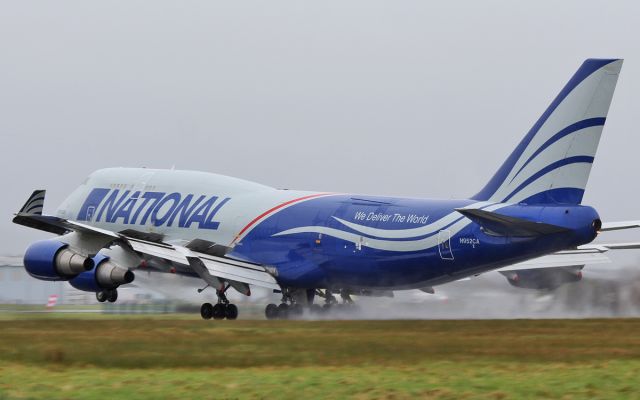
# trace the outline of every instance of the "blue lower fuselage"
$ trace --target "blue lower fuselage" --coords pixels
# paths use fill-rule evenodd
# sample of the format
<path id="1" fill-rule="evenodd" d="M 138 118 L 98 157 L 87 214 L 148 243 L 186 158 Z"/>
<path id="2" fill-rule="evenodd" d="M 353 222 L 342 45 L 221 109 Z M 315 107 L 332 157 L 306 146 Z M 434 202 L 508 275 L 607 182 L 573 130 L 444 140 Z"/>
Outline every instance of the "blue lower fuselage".
<path id="1" fill-rule="evenodd" d="M 597 234 L 593 221 L 598 220 L 598 213 L 589 206 L 563 205 L 535 206 L 482 203 L 472 200 L 439 200 L 405 199 L 368 196 L 333 195 L 305 201 L 283 209 L 260 222 L 236 246 L 230 256 L 277 267 L 278 280 L 283 286 L 303 288 L 418 288 L 447 282 L 591 242 Z M 495 234 L 487 231 L 455 210 L 464 207 L 486 209 L 499 214 L 568 228 L 566 232 L 530 237 L 521 237 Z"/>

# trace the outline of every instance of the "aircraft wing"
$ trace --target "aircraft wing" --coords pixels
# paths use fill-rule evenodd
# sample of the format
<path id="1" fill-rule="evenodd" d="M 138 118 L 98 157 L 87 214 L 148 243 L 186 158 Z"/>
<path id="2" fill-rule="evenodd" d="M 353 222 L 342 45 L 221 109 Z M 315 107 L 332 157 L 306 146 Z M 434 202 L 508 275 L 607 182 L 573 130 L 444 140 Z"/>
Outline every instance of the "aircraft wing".
<path id="1" fill-rule="evenodd" d="M 640 249 L 640 242 L 627 242 L 629 243 L 593 244 L 589 244 L 581 246 L 574 250 L 562 251 L 548 255 L 532 259 L 499 269 L 500 272 L 548 268 L 576 266 L 580 265 L 608 263 L 612 261 L 604 253 L 613 250 L 636 249 Z"/>
<path id="2" fill-rule="evenodd" d="M 37 229 L 61 235 L 74 232 L 79 234 L 80 243 L 75 243 L 89 253 L 95 253 L 105 245 L 111 243 L 122 244 L 136 252 L 145 255 L 189 266 L 191 270 L 209 284 L 219 289 L 223 281 L 227 281 L 236 289 L 244 294 L 249 294 L 249 284 L 277 290 L 282 289 L 272 274 L 268 271 L 266 266 L 219 256 L 219 248 L 214 244 L 200 239 L 196 239 L 183 246 L 171 244 L 161 241 L 161 235 L 149 234 L 129 230 L 121 232 L 115 232 L 103 229 L 53 216 L 20 212 L 14 218 L 13 222 Z M 209 243 L 209 246 L 203 246 L 203 243 Z M 208 252 L 207 248 L 215 250 Z"/>
<path id="3" fill-rule="evenodd" d="M 279 290 L 280 286 L 272 274 L 268 272 L 265 266 L 244 261 L 240 261 L 225 257 L 214 256 L 189 249 L 191 245 L 180 246 L 163 243 L 150 242 L 132 238 L 124 237 L 133 250 L 137 252 L 183 264 L 188 265 L 206 282 L 213 285 L 218 283 L 208 277 L 220 278 L 229 282 L 243 294 L 249 289 L 236 283 L 241 283 Z M 194 261 L 204 266 L 205 270 L 198 269 Z"/>

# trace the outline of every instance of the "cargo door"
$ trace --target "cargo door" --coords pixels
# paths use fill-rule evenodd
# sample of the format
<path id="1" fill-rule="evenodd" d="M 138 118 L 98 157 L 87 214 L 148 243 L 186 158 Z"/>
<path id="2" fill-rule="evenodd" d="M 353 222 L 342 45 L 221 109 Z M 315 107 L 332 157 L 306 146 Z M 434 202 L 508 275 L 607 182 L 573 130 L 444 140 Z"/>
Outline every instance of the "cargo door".
<path id="1" fill-rule="evenodd" d="M 446 260 L 452 260 L 454 259 L 451 247 L 451 234 L 449 230 L 442 230 L 438 232 L 439 252 L 441 259 Z"/>

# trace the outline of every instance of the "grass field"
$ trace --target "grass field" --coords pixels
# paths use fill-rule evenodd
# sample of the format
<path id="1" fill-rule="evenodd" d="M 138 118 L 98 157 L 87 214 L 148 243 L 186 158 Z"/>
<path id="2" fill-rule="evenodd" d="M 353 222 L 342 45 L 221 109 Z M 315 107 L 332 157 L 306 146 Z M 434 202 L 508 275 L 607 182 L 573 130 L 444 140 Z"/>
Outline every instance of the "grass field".
<path id="1" fill-rule="evenodd" d="M 473 398 L 503 399 L 512 398 L 640 398 L 640 320 L 535 320 L 479 321 L 202 321 L 193 316 L 125 317 L 43 315 L 0 320 L 0 399 L 44 398 L 67 399 L 255 398 L 423 398 L 446 399 Z"/>

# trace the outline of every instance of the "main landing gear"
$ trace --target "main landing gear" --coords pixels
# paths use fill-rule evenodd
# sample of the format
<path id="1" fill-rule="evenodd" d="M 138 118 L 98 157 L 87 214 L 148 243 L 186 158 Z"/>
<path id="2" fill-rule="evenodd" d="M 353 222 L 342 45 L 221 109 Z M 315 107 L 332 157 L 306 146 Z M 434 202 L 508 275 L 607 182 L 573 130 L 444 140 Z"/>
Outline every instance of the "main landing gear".
<path id="1" fill-rule="evenodd" d="M 303 315 L 304 313 L 304 306 L 296 303 L 290 304 L 285 303 L 287 302 L 283 302 L 278 305 L 272 303 L 267 305 L 265 309 L 265 317 L 270 320 L 273 319 L 294 319 Z"/>
<path id="2" fill-rule="evenodd" d="M 238 315 L 238 309 L 236 305 L 230 303 L 224 292 L 230 287 L 228 285 L 222 290 L 217 290 L 216 293 L 218 297 L 218 302 L 214 305 L 207 303 L 202 304 L 200 312 L 203 319 L 208 320 L 212 319 L 216 320 L 220 320 L 224 319 L 233 320 L 237 319 Z"/>
<path id="3" fill-rule="evenodd" d="M 302 292 L 285 288 L 282 292 L 281 304 L 277 305 L 272 303 L 267 305 L 265 309 L 265 317 L 270 320 L 273 319 L 285 319 L 294 318 L 300 316 L 304 313 L 304 304 L 313 302 L 313 291 L 310 296 L 307 294 L 306 299 Z M 308 293 L 310 291 L 305 291 L 304 293 Z"/>
<path id="4" fill-rule="evenodd" d="M 110 289 L 112 290 L 107 290 L 101 291 L 96 293 L 96 298 L 98 302 L 103 303 L 107 301 L 111 303 L 113 303 L 117 301 L 118 295 L 117 289 Z"/>
<path id="5" fill-rule="evenodd" d="M 340 291 L 342 302 L 340 304 L 330 290 L 311 289 L 304 292 L 285 290 L 280 304 L 268 304 L 265 309 L 265 317 L 270 320 L 277 319 L 296 319 L 301 317 L 306 314 L 311 318 L 319 318 L 326 317 L 331 313 L 331 317 L 343 317 L 357 308 L 348 291 Z M 315 304 L 313 300 L 315 296 L 321 297 L 325 299 L 325 305 Z"/>

